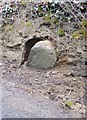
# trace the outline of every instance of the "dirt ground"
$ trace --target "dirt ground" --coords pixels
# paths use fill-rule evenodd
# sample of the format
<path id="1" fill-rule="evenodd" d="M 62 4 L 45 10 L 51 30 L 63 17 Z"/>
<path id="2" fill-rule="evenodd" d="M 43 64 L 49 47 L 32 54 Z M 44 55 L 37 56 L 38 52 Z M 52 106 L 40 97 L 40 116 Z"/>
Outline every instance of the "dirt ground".
<path id="1" fill-rule="evenodd" d="M 7 32 L 3 32 L 2 36 L 0 36 L 1 37 L 0 44 L 2 48 L 2 51 L 0 51 L 0 55 L 2 56 L 2 63 L 0 63 L 0 65 L 2 68 L 2 102 L 2 116 L 5 117 L 24 117 L 22 118 L 28 117 L 43 118 L 47 117 L 51 118 L 84 118 L 86 117 L 85 112 L 85 87 L 86 79 L 84 76 L 80 75 L 75 75 L 72 71 L 76 70 L 76 73 L 83 72 L 85 71 L 83 70 L 81 66 L 80 69 L 76 69 L 73 68 L 73 64 L 68 64 L 67 59 L 67 55 L 68 53 L 68 56 L 74 56 L 75 59 L 78 59 L 74 62 L 79 62 L 78 56 L 77 53 L 79 50 L 83 55 L 83 52 L 84 40 L 73 40 L 69 38 L 70 33 L 73 29 L 72 25 L 75 25 L 73 24 L 66 25 L 65 24 L 64 29 L 68 31 L 68 33 L 67 37 L 60 37 L 57 42 L 58 48 L 58 52 L 61 53 L 62 58 L 60 57 L 61 58 L 58 63 L 55 67 L 47 70 L 31 68 L 26 66 L 26 63 L 19 68 L 19 65 L 21 60 L 21 56 L 23 52 L 23 46 L 26 40 L 29 40 L 30 37 L 35 35 L 41 37 L 39 36 L 44 36 L 46 35 L 51 36 L 55 39 L 56 39 L 55 35 L 56 29 L 55 31 L 55 25 L 51 26 L 50 29 L 46 26 L 40 26 L 43 22 L 42 18 L 36 19 L 31 21 L 33 25 L 29 26 L 25 26 L 25 15 L 22 11 L 21 25 L 19 25 L 19 23 L 18 18 L 15 18 L 16 20 L 13 25 L 14 30 Z M 66 104 L 66 101 L 71 102 L 72 106 Z M 19 35 L 20 31 L 23 35 L 22 37 Z M 68 51 L 66 55 L 66 48 Z M 70 59 L 68 60 L 72 60 L 74 59 Z M 53 30 L 52 28 L 54 26 Z M 80 60 L 81 61 L 82 57 Z"/>
<path id="2" fill-rule="evenodd" d="M 52 109 L 55 109 L 56 111 L 55 113 L 56 115 L 52 114 L 47 115 L 48 113 L 45 114 L 43 111 L 43 113 L 46 115 L 41 115 L 40 117 L 46 117 L 44 116 L 53 117 L 59 117 L 59 118 L 63 115 L 65 119 L 67 116 L 68 118 L 73 117 L 85 117 L 85 95 L 85 78 L 83 77 L 76 77 L 72 76 L 71 71 L 71 66 L 64 65 L 60 65 L 48 70 L 43 70 L 31 68 L 27 67 L 25 63 L 21 68 L 18 68 L 19 62 L 19 58 L 20 54 L 18 50 L 17 52 L 14 53 L 17 59 L 13 59 L 10 62 L 3 52 L 2 63 L 2 74 L 3 72 L 2 80 L 2 84 L 5 89 L 5 91 L 4 93 L 4 89 L 2 89 L 3 95 L 3 102 L 5 99 L 5 103 L 3 106 L 3 117 L 7 117 L 12 116 L 10 117 L 15 117 L 15 114 L 18 113 L 17 111 L 11 113 L 9 112 L 10 108 L 8 107 L 7 109 L 9 98 L 11 97 L 12 100 L 10 101 L 14 106 L 12 107 L 11 108 L 13 112 L 15 107 L 15 102 L 13 101 L 13 97 L 16 96 L 17 101 L 20 97 L 21 100 L 21 96 L 24 96 L 22 101 L 24 102 L 26 107 L 28 103 L 28 100 L 24 99 L 29 95 L 37 97 L 34 99 L 37 99 L 39 95 L 40 96 L 42 100 L 44 97 L 43 103 L 43 104 L 47 104 L 45 105 L 43 105 L 43 109 L 45 109 L 45 107 L 46 106 L 51 106 L 47 108 L 50 111 L 48 112 L 52 112 Z M 67 100 L 71 101 L 74 103 L 74 107 L 71 109 L 67 107 L 65 103 L 66 101 Z M 19 115 L 17 114 L 17 117 L 24 117 L 22 113 L 22 116 L 18 107 L 18 109 L 19 113 L 20 113 Z M 59 108 L 51 108 L 53 103 L 57 105 L 58 107 Z M 33 116 L 29 114 L 31 113 L 27 113 L 26 117 L 31 117 Z M 9 92 L 15 92 L 15 95 L 13 93 L 11 96 L 9 95 L 8 94 L 11 94 Z M 40 111 L 42 110 L 41 106 L 40 108 L 37 107 L 37 110 L 40 109 Z M 61 114 L 62 114 L 60 117 L 60 113 L 63 110 L 66 113 L 62 112 Z M 10 59 L 13 58 L 13 55 L 12 55 Z M 46 100 L 47 98 L 47 103 L 44 100 Z M 56 114 L 57 111 L 59 114 Z M 6 93 L 7 91 L 8 93 L 7 95 Z M 30 98 L 30 100 L 32 99 L 34 98 Z M 36 111 L 36 113 L 34 112 L 36 115 L 37 113 Z M 54 101 L 51 103 L 49 102 Z M 60 112 L 57 110 L 59 109 Z M 23 91 L 23 93 L 20 92 Z M 31 104 L 33 104 L 32 101 Z M 33 112 L 33 110 L 30 111 Z M 26 113 L 24 112 L 23 112 L 24 114 Z M 6 88 L 7 85 L 7 90 Z M 16 91 L 17 88 L 17 93 Z M 19 93 L 19 97 L 18 96 Z"/>

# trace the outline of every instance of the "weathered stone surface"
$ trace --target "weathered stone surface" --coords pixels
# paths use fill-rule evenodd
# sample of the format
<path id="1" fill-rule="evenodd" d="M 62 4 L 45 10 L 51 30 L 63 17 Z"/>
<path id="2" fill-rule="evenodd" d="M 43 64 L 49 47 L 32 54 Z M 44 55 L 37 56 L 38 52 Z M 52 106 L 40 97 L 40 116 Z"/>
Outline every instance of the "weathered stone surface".
<path id="1" fill-rule="evenodd" d="M 39 68 L 44 68 L 45 69 L 54 67 L 55 64 L 57 59 L 55 49 L 54 51 L 54 47 L 50 41 L 46 40 L 45 41 L 41 41 L 35 44 L 33 48 L 32 48 L 28 59 L 27 66 L 29 66 Z"/>
<path id="2" fill-rule="evenodd" d="M 3 51 L 3 56 L 5 56 L 6 57 L 8 61 L 12 62 L 12 60 L 17 60 L 20 54 L 20 52 L 14 51 L 16 52 L 12 51 L 5 51 L 4 53 Z"/>
<path id="3" fill-rule="evenodd" d="M 14 47 L 18 45 L 21 45 L 22 43 L 22 38 L 18 37 L 15 38 L 17 39 L 14 38 L 9 41 L 6 45 L 8 47 Z"/>

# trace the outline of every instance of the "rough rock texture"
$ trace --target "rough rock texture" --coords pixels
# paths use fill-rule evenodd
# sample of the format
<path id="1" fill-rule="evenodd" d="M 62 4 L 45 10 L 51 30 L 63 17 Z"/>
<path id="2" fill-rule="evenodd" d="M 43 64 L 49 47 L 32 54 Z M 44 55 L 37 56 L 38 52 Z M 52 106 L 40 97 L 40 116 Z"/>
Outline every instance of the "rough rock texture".
<path id="1" fill-rule="evenodd" d="M 57 59 L 56 54 L 54 47 L 50 41 L 46 40 L 45 41 L 41 41 L 35 44 L 33 48 L 31 50 L 28 60 L 27 65 L 33 67 L 40 68 L 44 68 L 45 69 L 53 67 L 55 64 Z"/>
<path id="2" fill-rule="evenodd" d="M 9 32 L 8 32 L 3 36 L 2 36 L 1 40 L 2 38 L 3 42 L 2 44 L 7 47 L 12 48 L 18 46 L 20 46 L 22 44 L 23 38 L 18 35 L 19 34 L 13 31 Z"/>
<path id="3" fill-rule="evenodd" d="M 48 36 L 42 37 L 38 37 L 34 36 L 30 38 L 25 42 L 25 43 L 22 55 L 20 66 L 24 64 L 26 60 L 27 62 L 28 58 L 28 57 L 30 53 L 31 48 L 38 42 L 41 41 L 49 39 L 48 38 Z"/>
<path id="4" fill-rule="evenodd" d="M 7 47 L 13 47 L 19 45 L 23 44 L 22 43 L 22 38 L 17 37 L 16 39 L 11 39 L 11 41 L 7 43 Z"/>
<path id="5" fill-rule="evenodd" d="M 1 71 L 2 75 L 1 75 L 3 91 L 2 91 L 4 96 L 3 101 L 3 117 L 23 117 L 43 117 L 49 117 L 56 118 L 61 117 L 59 113 L 61 112 L 63 118 L 81 118 L 85 118 L 85 92 L 86 88 L 85 86 L 87 73 L 85 76 L 84 73 L 84 63 L 85 63 L 87 67 L 87 60 L 84 61 L 84 52 L 87 59 L 86 55 L 87 49 L 86 42 L 87 40 L 83 40 L 83 38 L 73 39 L 71 35 L 73 31 L 77 31 L 79 28 L 77 22 L 73 21 L 71 23 L 65 22 L 67 23 L 60 24 L 60 28 L 62 28 L 65 32 L 65 36 L 59 37 L 58 36 L 58 23 L 57 25 L 52 23 L 51 27 L 46 25 L 47 24 L 43 24 L 44 20 L 43 17 L 38 17 L 28 22 L 32 22 L 31 26 L 27 26 L 26 22 L 26 18 L 22 14 L 24 11 L 24 15 L 27 12 L 25 8 L 25 12 L 24 10 L 20 10 L 20 22 L 21 24 L 19 26 L 19 17 L 15 16 L 15 20 L 13 24 L 13 29 L 10 29 L 10 31 L 6 30 L 0 37 L 1 38 L 0 43 L 3 46 L 1 51 L 0 52 L 1 56 L 2 56 L 0 64 Z M 19 65 L 22 53 L 29 53 L 31 49 L 36 43 L 36 41 L 42 41 L 41 37 L 43 37 L 43 40 L 49 40 L 48 38 L 44 39 L 45 35 L 53 38 L 54 40 L 51 42 L 57 41 L 56 46 L 57 44 L 58 54 L 57 52 L 58 59 L 58 63 L 54 68 L 45 70 L 39 69 L 40 70 L 29 67 L 27 67 L 24 63 L 20 68 Z M 35 96 L 39 94 L 41 98 L 44 96 L 44 100 L 37 97 L 34 102 L 30 96 L 27 95 Z M 43 101 L 45 102 L 46 97 L 51 100 L 53 104 L 57 106 L 57 110 L 51 103 L 46 102 L 46 107 L 44 102 Z M 65 105 L 67 100 L 74 104 L 73 108 L 69 108 L 69 107 Z M 21 44 L 18 39 L 23 39 Z M 49 114 L 45 115 L 44 111 L 47 113 L 51 113 Z M 8 44 L 10 41 L 11 45 L 9 47 Z M 22 99 L 22 97 L 25 98 L 26 96 L 26 100 Z M 33 36 L 37 36 L 34 39 Z M 33 111 L 37 109 L 37 112 Z M 20 95 L 19 99 L 15 99 L 18 98 Z M 37 104 L 37 99 L 38 99 L 38 103 Z M 5 26 L 6 28 L 9 26 Z M 36 38 L 40 38 L 38 39 L 36 40 Z M 24 54 L 25 56 L 26 58 L 26 54 Z M 29 110 L 28 108 L 27 106 L 29 106 Z M 87 71 L 86 68 L 85 71 Z M 23 47 L 23 52 L 22 50 Z M 21 104 L 20 102 L 21 99 Z M 16 103 L 18 104 L 13 104 Z M 24 109 L 19 109 L 22 108 Z"/>
<path id="6" fill-rule="evenodd" d="M 12 51 L 8 50 L 10 51 L 6 50 L 3 46 L 2 49 L 4 53 L 5 54 L 1 55 L 8 59 L 9 63 L 10 62 L 17 60 L 18 60 L 19 54 L 21 54 L 20 51 Z"/>

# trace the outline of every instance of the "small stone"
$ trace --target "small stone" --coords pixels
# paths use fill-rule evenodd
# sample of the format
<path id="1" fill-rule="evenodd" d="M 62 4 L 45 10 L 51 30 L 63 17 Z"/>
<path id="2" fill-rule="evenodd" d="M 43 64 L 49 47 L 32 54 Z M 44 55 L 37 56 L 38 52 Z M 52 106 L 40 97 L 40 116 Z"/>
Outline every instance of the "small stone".
<path id="1" fill-rule="evenodd" d="M 66 76 L 70 76 L 74 77 L 74 74 L 71 72 L 63 74 Z"/>
<path id="2" fill-rule="evenodd" d="M 68 99 L 64 97 L 63 100 L 64 102 Z"/>
<path id="3" fill-rule="evenodd" d="M 52 71 L 52 74 L 56 74 L 56 71 Z"/>
<path id="4" fill-rule="evenodd" d="M 71 58 L 69 57 L 67 62 L 69 63 L 73 63 L 74 62 L 74 58 Z"/>
<path id="5" fill-rule="evenodd" d="M 19 35 L 22 36 L 22 31 L 21 32 L 20 30 Z"/>
<path id="6" fill-rule="evenodd" d="M 52 93 L 56 90 L 52 88 L 48 91 L 48 94 L 54 94 Z"/>
<path id="7" fill-rule="evenodd" d="M 63 74 L 66 76 L 70 76 L 71 74 L 71 72 Z"/>
<path id="8" fill-rule="evenodd" d="M 18 45 L 21 45 L 22 43 L 22 38 L 18 37 L 14 38 L 13 37 L 10 41 L 5 44 L 7 47 L 11 47 L 12 48 Z"/>
<path id="9" fill-rule="evenodd" d="M 8 61 L 12 62 L 12 60 L 17 59 L 18 55 L 18 53 L 13 51 L 8 51 L 4 53 L 4 55 L 8 60 Z"/>
<path id="10" fill-rule="evenodd" d="M 80 47 L 77 48 L 77 53 L 79 53 L 83 54 L 83 52 L 81 48 L 82 47 L 78 48 Z"/>
<path id="11" fill-rule="evenodd" d="M 18 67 L 12 64 L 9 66 L 12 68 L 16 68 Z"/>
<path id="12" fill-rule="evenodd" d="M 73 110 L 78 111 L 81 109 L 82 105 L 80 103 L 76 103 L 72 108 Z"/>
<path id="13" fill-rule="evenodd" d="M 77 80 L 74 76 L 73 80 L 76 81 Z"/>
<path id="14" fill-rule="evenodd" d="M 2 72 L 4 75 L 7 71 L 8 70 L 3 70 Z"/>
<path id="15" fill-rule="evenodd" d="M 48 97 L 53 101 L 57 101 L 57 99 L 56 95 L 52 94 Z"/>

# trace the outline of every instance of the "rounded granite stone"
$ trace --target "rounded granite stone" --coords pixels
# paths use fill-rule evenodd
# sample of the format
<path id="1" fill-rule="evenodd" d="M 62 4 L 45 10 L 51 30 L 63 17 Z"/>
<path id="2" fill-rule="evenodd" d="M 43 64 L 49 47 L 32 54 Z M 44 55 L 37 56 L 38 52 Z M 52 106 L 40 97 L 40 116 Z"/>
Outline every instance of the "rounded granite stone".
<path id="1" fill-rule="evenodd" d="M 30 54 L 28 58 L 27 66 L 38 68 L 42 68 L 46 69 L 54 67 L 55 63 L 56 63 L 57 59 L 56 53 L 54 47 L 50 41 L 46 40 L 45 41 L 41 41 L 35 44 L 32 48 L 30 52 Z"/>

